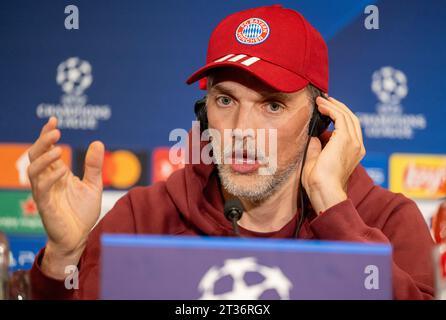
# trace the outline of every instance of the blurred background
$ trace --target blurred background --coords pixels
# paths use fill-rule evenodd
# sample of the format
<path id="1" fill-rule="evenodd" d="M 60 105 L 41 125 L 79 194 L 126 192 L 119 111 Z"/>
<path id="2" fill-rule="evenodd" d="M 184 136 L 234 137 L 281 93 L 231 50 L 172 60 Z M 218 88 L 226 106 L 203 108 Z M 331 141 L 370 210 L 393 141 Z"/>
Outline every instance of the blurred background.
<path id="1" fill-rule="evenodd" d="M 350 107 L 361 119 L 367 153 L 363 163 L 376 184 L 395 192 L 403 193 L 417 202 L 429 228 L 441 201 L 446 196 L 446 134 L 444 122 L 446 115 L 446 82 L 444 78 L 446 67 L 446 44 L 443 40 L 446 29 L 446 2 L 442 0 L 417 1 L 389 0 L 374 1 L 350 0 L 337 1 L 311 0 L 294 1 L 212 0 L 119 1 L 115 0 L 49 1 L 0 1 L 0 230 L 7 234 L 11 247 L 10 270 L 29 269 L 36 253 L 45 243 L 44 230 L 30 192 L 26 171 L 28 165 L 27 150 L 38 135 L 43 124 L 53 115 L 59 117 L 65 161 L 75 173 L 81 174 L 85 151 L 89 143 L 99 139 L 105 143 L 107 150 L 104 169 L 103 215 L 131 187 L 165 179 L 182 165 L 173 166 L 168 160 L 169 134 L 175 128 L 189 129 L 194 118 L 193 103 L 204 95 L 197 85 L 187 86 L 184 79 L 205 63 L 207 42 L 214 27 L 228 14 L 247 8 L 278 3 L 301 12 L 327 41 L 330 60 L 330 94 Z"/>

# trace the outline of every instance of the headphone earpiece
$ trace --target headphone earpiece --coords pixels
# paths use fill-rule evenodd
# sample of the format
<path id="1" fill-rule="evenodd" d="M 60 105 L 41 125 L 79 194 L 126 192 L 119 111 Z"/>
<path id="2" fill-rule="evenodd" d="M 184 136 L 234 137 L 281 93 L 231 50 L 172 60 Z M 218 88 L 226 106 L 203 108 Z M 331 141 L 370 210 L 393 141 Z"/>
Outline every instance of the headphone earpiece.
<path id="1" fill-rule="evenodd" d="M 316 102 L 314 102 L 314 105 L 312 117 L 310 121 L 309 128 L 309 135 L 312 137 L 317 137 L 319 136 L 327 129 L 331 122 L 331 118 L 327 117 L 329 116 L 322 115 L 318 109 Z M 326 98 L 325 94 L 321 92 L 320 96 L 324 98 Z"/>
<path id="2" fill-rule="evenodd" d="M 195 102 L 194 110 L 196 117 L 196 118 L 200 123 L 200 131 L 202 132 L 208 128 L 207 112 L 206 107 L 206 96 L 203 97 Z"/>

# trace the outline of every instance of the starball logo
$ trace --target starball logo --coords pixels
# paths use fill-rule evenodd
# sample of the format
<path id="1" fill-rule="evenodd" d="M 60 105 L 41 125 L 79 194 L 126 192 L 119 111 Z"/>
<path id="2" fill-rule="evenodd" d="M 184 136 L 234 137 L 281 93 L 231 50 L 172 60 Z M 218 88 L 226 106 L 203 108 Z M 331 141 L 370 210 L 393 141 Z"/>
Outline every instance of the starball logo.
<path id="1" fill-rule="evenodd" d="M 425 129 L 427 125 L 425 116 L 422 114 L 410 114 L 404 113 L 402 101 L 409 94 L 408 79 L 404 72 L 390 66 L 385 66 L 374 72 L 372 78 L 371 88 L 377 97 L 379 101 L 376 106 L 376 113 L 364 113 L 362 112 L 357 114 L 367 138 L 407 139 L 413 139 L 417 130 L 421 130 Z"/>
<path id="2" fill-rule="evenodd" d="M 95 105 L 87 103 L 88 97 L 84 93 L 91 85 L 93 81 L 92 66 L 88 61 L 82 60 L 77 57 L 71 57 L 65 61 L 61 62 L 57 68 L 56 82 L 61 88 L 64 93 L 61 98 L 60 104 L 44 103 L 39 104 L 35 112 L 39 118 L 47 118 L 54 116 L 58 118 L 58 127 L 66 129 L 91 130 L 97 129 L 99 121 L 109 120 L 111 116 L 111 109 L 109 105 Z"/>
<path id="3" fill-rule="evenodd" d="M 290 294 L 293 284 L 278 266 L 267 266 L 258 263 L 256 257 L 246 257 L 235 259 L 226 259 L 222 267 L 214 265 L 204 274 L 197 287 L 201 293 L 200 300 L 258 300 L 264 296 L 268 297 L 268 293 L 272 296 L 277 296 L 282 300 L 289 300 Z M 224 278 L 232 279 L 224 290 L 220 289 L 217 294 L 216 284 Z M 253 284 L 249 282 L 254 274 L 258 274 L 263 281 Z"/>

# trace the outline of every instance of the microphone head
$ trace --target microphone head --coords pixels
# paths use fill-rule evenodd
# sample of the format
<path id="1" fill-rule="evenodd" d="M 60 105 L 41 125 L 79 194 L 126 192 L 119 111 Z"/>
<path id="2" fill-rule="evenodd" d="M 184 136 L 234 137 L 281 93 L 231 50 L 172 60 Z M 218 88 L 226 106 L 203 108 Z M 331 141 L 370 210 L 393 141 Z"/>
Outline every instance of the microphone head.
<path id="1" fill-rule="evenodd" d="M 238 198 L 234 198 L 229 200 L 225 202 L 224 209 L 224 214 L 226 218 L 231 222 L 234 218 L 238 221 L 241 217 L 243 212 L 243 207 L 241 202 Z"/>

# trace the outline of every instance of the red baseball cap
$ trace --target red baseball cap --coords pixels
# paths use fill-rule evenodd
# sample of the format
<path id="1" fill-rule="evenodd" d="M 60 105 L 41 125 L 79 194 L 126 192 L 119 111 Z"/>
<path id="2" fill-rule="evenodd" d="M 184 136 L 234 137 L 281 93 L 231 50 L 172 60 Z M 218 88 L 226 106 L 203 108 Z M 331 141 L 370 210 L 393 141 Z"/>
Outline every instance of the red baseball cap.
<path id="1" fill-rule="evenodd" d="M 293 10 L 284 8 L 280 5 L 273 5 L 250 9 L 235 13 L 227 17 L 216 27 L 211 35 L 208 47 L 206 64 L 187 79 L 187 84 L 191 84 L 206 77 L 210 70 L 223 67 L 235 67 L 245 70 L 280 92 L 294 92 L 300 90 L 310 83 L 324 92 L 328 92 L 328 52 L 326 44 L 319 32 L 299 13 Z"/>

